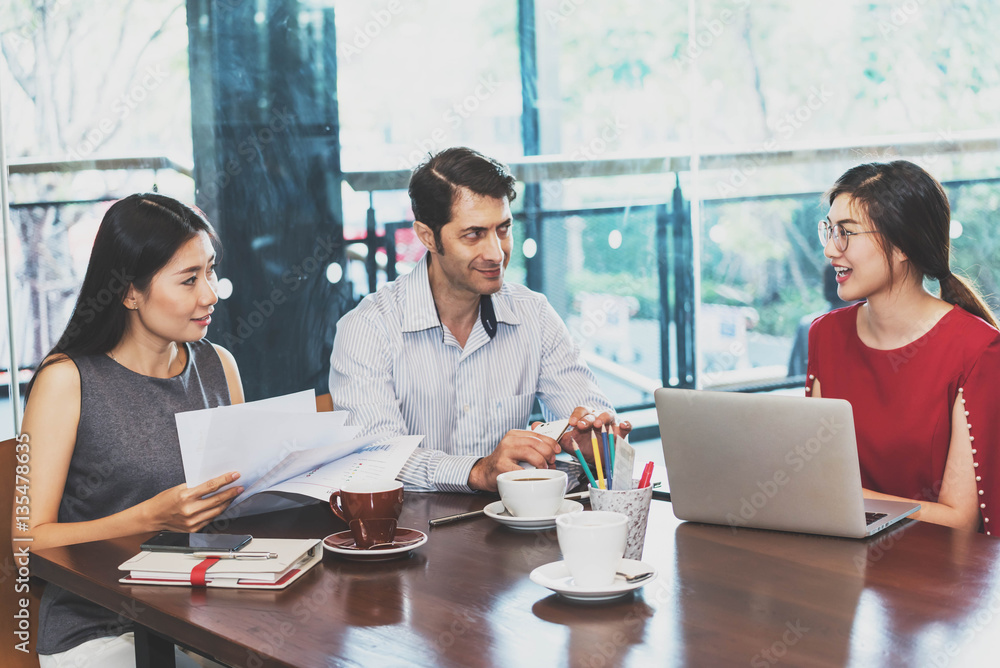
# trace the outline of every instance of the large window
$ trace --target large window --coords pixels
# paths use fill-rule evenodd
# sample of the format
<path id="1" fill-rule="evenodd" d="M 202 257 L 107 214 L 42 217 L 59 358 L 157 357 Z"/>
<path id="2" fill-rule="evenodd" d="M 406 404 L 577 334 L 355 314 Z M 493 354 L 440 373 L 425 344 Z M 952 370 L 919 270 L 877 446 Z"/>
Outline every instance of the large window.
<path id="1" fill-rule="evenodd" d="M 407 227 L 412 218 L 405 192 L 406 172 L 432 151 L 463 143 L 510 162 L 520 176 L 513 278 L 545 293 L 564 319 L 617 406 L 642 407 L 658 385 L 759 388 L 799 385 L 808 319 L 836 304 L 824 290 L 824 259 L 815 236 L 815 222 L 827 213 L 819 196 L 842 171 L 859 162 L 900 156 L 919 162 L 945 183 L 953 203 L 954 267 L 975 279 L 987 294 L 997 294 L 998 242 L 992 218 L 1000 201 L 1000 12 L 987 3 L 758 1 L 625 2 L 333 0 L 111 0 L 97 13 L 86 2 L 17 0 L 0 6 L 0 84 L 9 178 L 14 319 L 3 328 L 16 342 L 16 361 L 4 345 L 0 365 L 25 381 L 63 328 L 99 221 L 114 198 L 152 188 L 202 206 L 219 228 L 227 249 L 222 268 L 232 291 L 209 335 L 234 350 L 251 398 L 312 386 L 323 390 L 335 320 L 373 288 L 409 269 L 422 252 Z"/>

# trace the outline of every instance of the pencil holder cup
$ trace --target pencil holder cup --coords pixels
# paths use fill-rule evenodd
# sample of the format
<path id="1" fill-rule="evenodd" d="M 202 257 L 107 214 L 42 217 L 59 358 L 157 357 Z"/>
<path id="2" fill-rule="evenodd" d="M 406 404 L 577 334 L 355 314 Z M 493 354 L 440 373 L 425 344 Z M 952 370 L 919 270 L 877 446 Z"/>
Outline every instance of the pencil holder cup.
<path id="1" fill-rule="evenodd" d="M 634 560 L 641 560 L 644 546 L 649 511 L 652 495 L 652 486 L 642 488 L 625 490 L 610 490 L 595 488 L 590 486 L 590 503 L 593 510 L 617 512 L 623 514 L 628 518 L 627 529 L 627 539 L 624 558 Z M 638 481 L 633 479 L 633 485 L 638 485 Z"/>

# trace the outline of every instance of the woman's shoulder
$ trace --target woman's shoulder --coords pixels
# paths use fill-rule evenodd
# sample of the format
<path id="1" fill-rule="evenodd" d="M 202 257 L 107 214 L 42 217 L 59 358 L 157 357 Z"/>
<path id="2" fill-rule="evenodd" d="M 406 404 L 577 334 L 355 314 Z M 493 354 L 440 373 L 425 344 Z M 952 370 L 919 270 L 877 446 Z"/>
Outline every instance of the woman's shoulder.
<path id="1" fill-rule="evenodd" d="M 948 315 L 948 327 L 944 329 L 946 335 L 941 343 L 951 349 L 951 354 L 961 359 L 967 368 L 974 365 L 984 358 L 988 359 L 993 366 L 1000 366 L 1000 331 L 982 319 L 966 311 L 959 306 L 955 306 Z"/>
<path id="2" fill-rule="evenodd" d="M 35 384 L 42 382 L 57 383 L 74 382 L 78 385 L 81 377 L 79 368 L 75 359 L 63 353 L 56 353 L 47 357 L 39 366 L 35 376 Z"/>
<path id="3" fill-rule="evenodd" d="M 195 362 L 202 362 L 206 359 L 212 361 L 218 360 L 224 362 L 233 360 L 233 356 L 227 349 L 220 345 L 213 343 L 206 338 L 200 340 L 187 342 L 186 345 L 192 357 Z"/>
<path id="4" fill-rule="evenodd" d="M 52 400 L 68 399 L 72 396 L 79 396 L 81 389 L 81 376 L 80 371 L 74 359 L 61 353 L 48 356 L 39 367 L 31 383 L 29 398 L 36 397 Z"/>
<path id="5" fill-rule="evenodd" d="M 956 305 L 949 313 L 955 325 L 954 329 L 962 332 L 964 338 L 970 340 L 977 345 L 989 345 L 1000 340 L 1000 332 L 995 327 L 979 317 L 968 312 L 960 306 Z"/>
<path id="6" fill-rule="evenodd" d="M 236 360 L 233 354 L 227 349 L 221 345 L 208 342 L 205 338 L 202 342 L 206 343 L 211 351 L 213 351 L 220 361 L 224 369 L 228 370 L 238 368 Z"/>
<path id="7" fill-rule="evenodd" d="M 233 356 L 227 349 L 220 345 L 213 343 L 206 338 L 185 343 L 190 358 L 187 366 L 206 367 L 217 367 L 220 365 L 224 368 L 230 364 L 235 364 L 235 360 Z"/>
<path id="8" fill-rule="evenodd" d="M 227 387 L 229 394 L 229 403 L 234 404 L 243 403 L 244 397 L 241 377 L 239 371 L 237 362 L 233 354 L 221 345 L 210 343 L 207 339 L 203 339 L 197 343 L 205 344 L 206 350 L 211 350 L 221 365 Z"/>

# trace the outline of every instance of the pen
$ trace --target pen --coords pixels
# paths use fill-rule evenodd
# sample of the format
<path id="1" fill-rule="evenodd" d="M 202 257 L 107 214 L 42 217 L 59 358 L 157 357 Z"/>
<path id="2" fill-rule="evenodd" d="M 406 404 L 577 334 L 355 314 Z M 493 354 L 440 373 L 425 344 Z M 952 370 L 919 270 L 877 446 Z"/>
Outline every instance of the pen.
<path id="1" fill-rule="evenodd" d="M 259 560 L 276 559 L 279 554 L 272 552 L 194 552 L 189 555 L 196 558 L 205 559 L 213 558 L 222 559 L 249 560 Z"/>
<path id="2" fill-rule="evenodd" d="M 650 484 L 654 466 L 652 461 L 646 463 L 643 470 L 638 487 L 641 488 L 648 487 Z"/>
<path id="3" fill-rule="evenodd" d="M 596 434 L 596 430 L 592 429 L 592 445 L 597 473 L 598 482 L 600 490 L 606 489 L 603 468 L 601 460 L 601 455 Z"/>
<path id="4" fill-rule="evenodd" d="M 480 510 L 470 511 L 442 517 L 430 519 L 428 522 L 429 526 L 434 527 L 474 517 L 485 515 L 485 508 Z M 569 500 L 582 499 L 589 499 L 589 491 L 568 494 L 563 498 Z"/>

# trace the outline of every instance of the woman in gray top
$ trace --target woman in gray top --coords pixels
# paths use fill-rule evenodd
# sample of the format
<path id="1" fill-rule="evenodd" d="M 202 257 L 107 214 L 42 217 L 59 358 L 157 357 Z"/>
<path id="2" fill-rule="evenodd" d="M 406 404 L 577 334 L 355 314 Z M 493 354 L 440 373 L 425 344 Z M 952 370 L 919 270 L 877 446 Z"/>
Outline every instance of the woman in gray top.
<path id="1" fill-rule="evenodd" d="M 229 485 L 240 476 L 234 471 L 190 488 L 185 483 L 174 417 L 178 412 L 243 402 L 243 390 L 235 361 L 229 352 L 204 340 L 218 294 L 215 271 L 217 238 L 211 225 L 196 211 L 166 196 L 144 193 L 120 200 L 108 210 L 97 234 L 81 292 L 67 328 L 29 384 L 22 431 L 31 442 L 31 511 L 28 532 L 36 549 L 162 530 L 197 531 L 222 512 L 243 488 Z M 116 650 L 126 665 L 132 661 L 128 644 L 114 649 L 115 641 L 131 630 L 131 621 L 51 585 L 45 589 L 40 612 L 38 649 L 43 665 L 113 665 Z M 15 537 L 26 534 L 15 527 Z"/>

